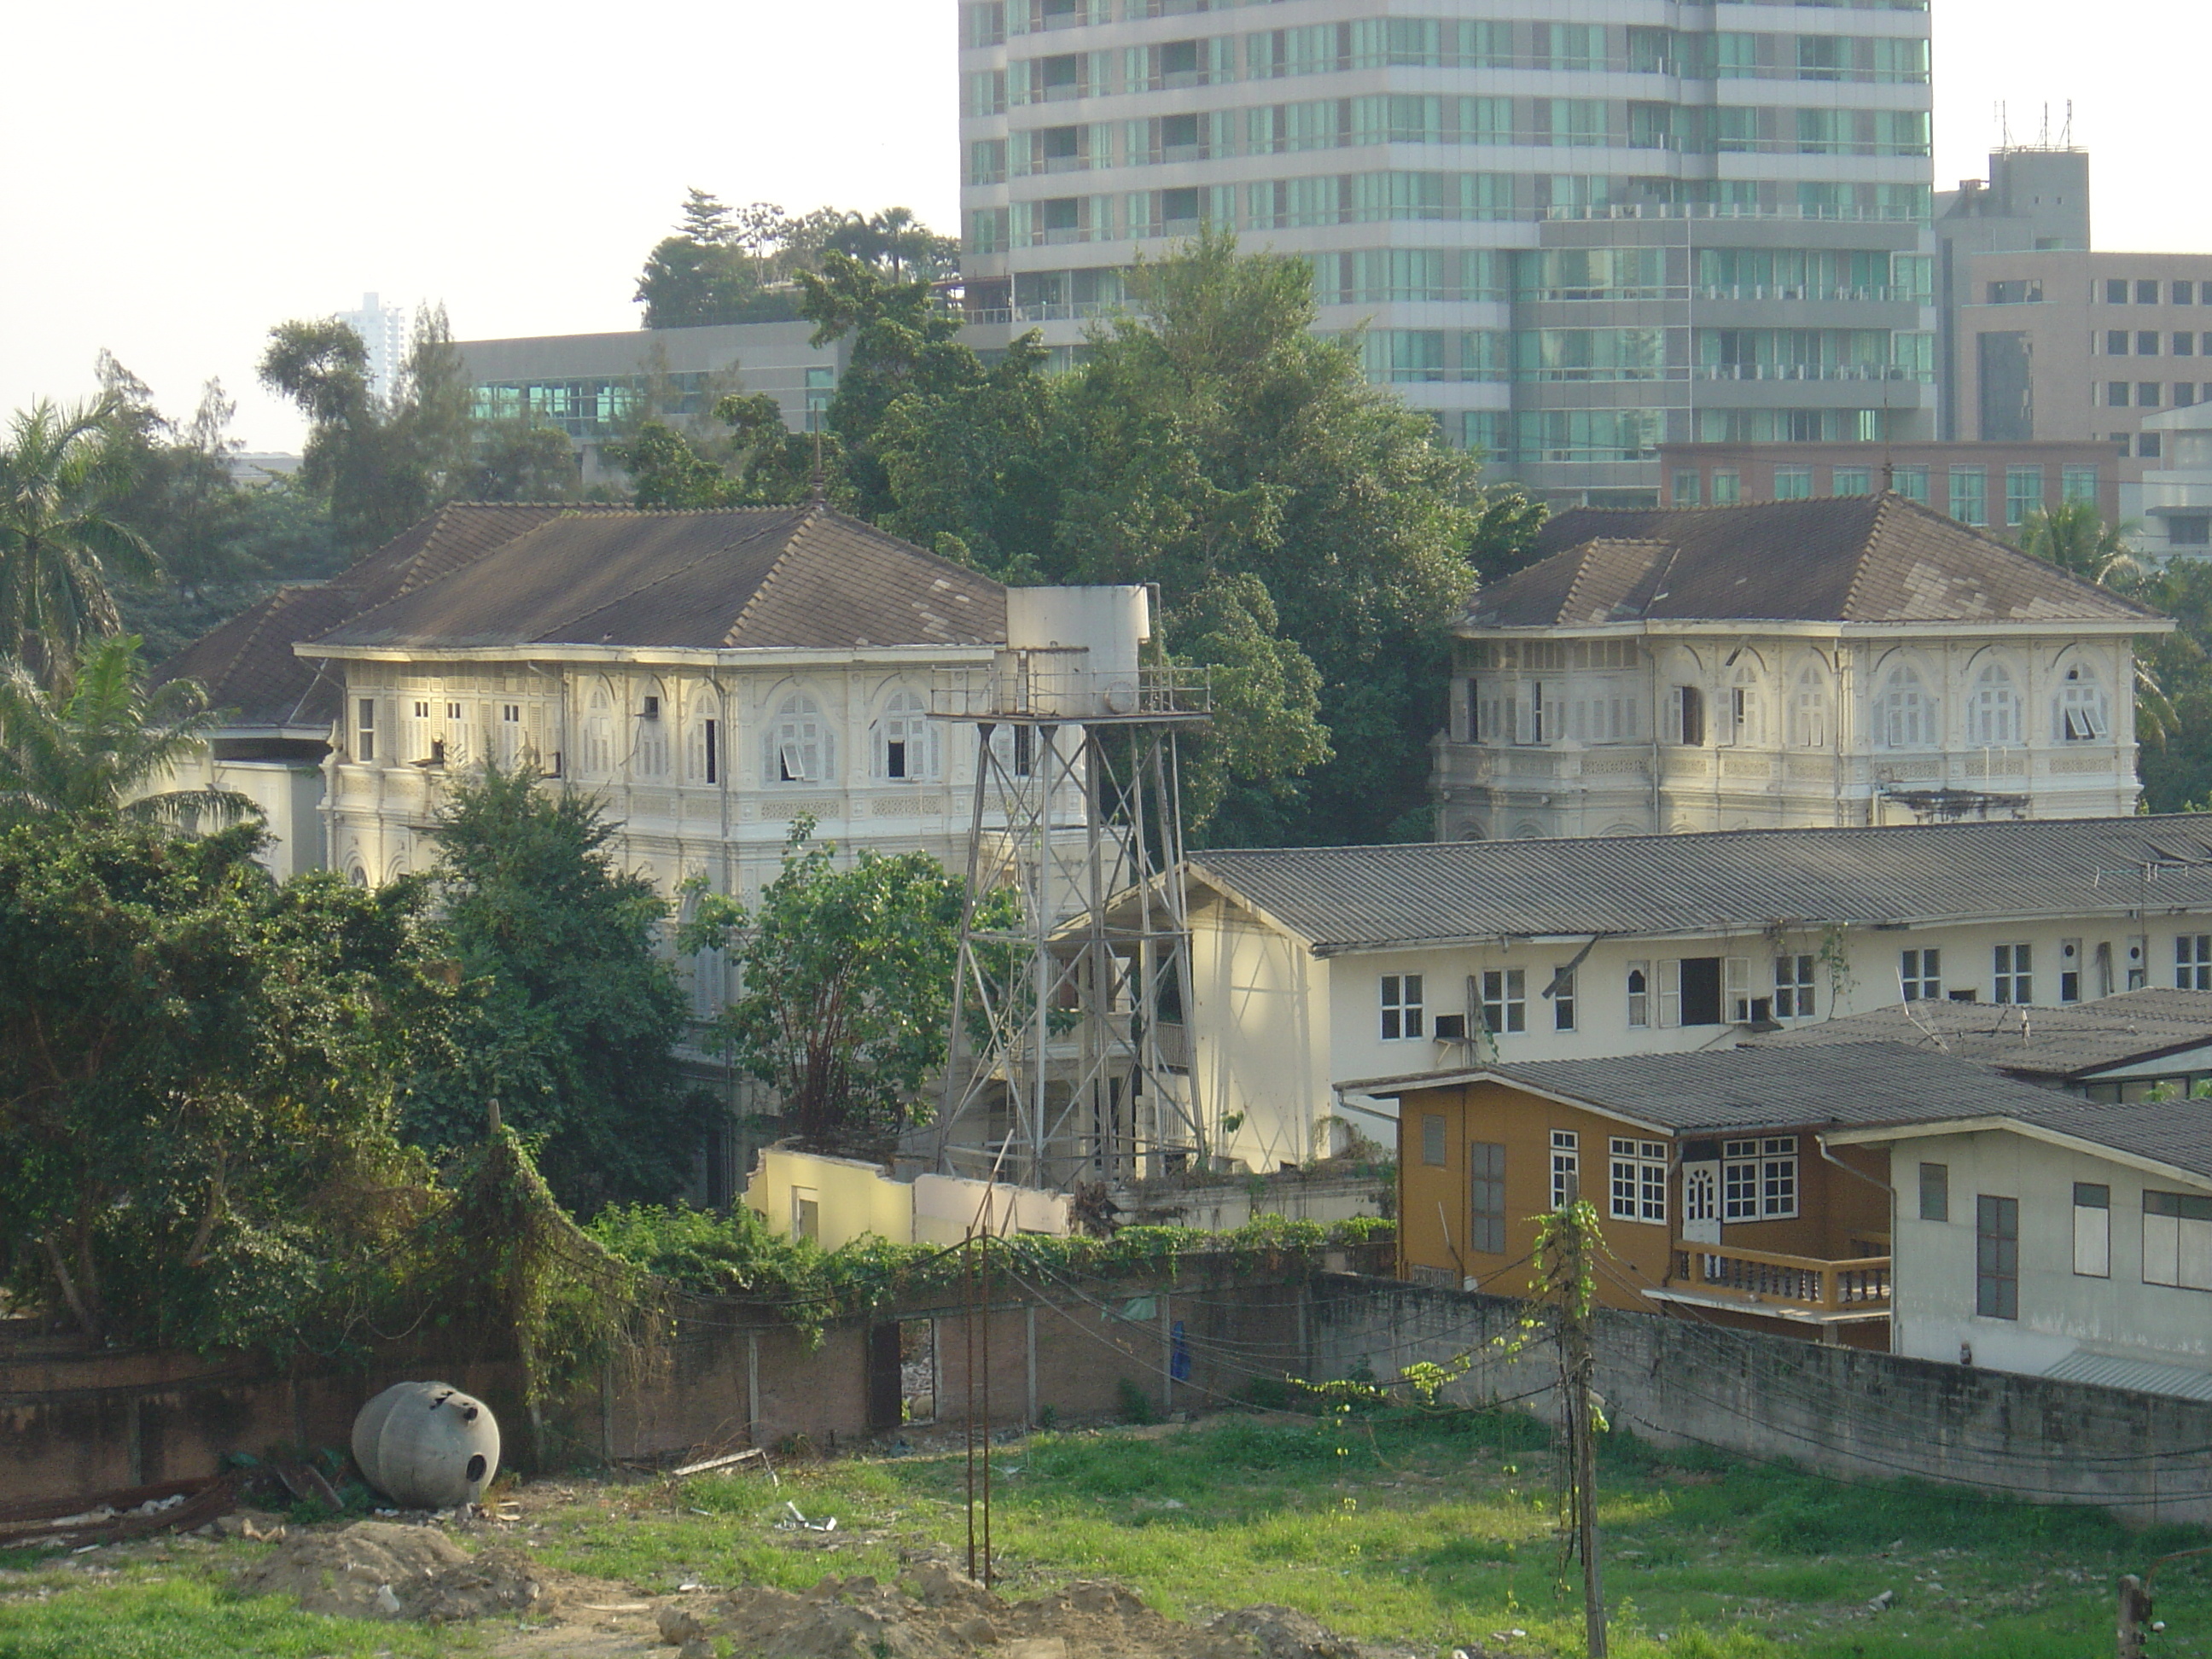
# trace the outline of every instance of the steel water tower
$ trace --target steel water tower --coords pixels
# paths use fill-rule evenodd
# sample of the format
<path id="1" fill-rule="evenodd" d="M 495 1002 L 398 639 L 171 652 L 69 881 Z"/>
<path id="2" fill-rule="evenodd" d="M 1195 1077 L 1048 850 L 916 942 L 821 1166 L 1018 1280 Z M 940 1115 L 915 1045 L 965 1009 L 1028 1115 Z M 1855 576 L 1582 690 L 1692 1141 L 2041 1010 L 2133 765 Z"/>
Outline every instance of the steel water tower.
<path id="1" fill-rule="evenodd" d="M 988 670 L 943 670 L 933 690 L 933 716 L 973 729 L 977 752 L 964 916 L 937 1160 L 945 1171 L 1054 1188 L 1160 1172 L 1206 1152 L 1206 1131 L 1179 1039 L 1191 997 L 1186 915 L 1178 872 L 1182 856 L 1178 734 L 1211 720 L 1206 672 L 1147 661 L 1152 594 L 1145 586 L 1022 587 L 1007 591 L 1007 642 Z M 994 926 L 988 896 L 1009 890 L 1019 902 L 1018 920 Z"/>

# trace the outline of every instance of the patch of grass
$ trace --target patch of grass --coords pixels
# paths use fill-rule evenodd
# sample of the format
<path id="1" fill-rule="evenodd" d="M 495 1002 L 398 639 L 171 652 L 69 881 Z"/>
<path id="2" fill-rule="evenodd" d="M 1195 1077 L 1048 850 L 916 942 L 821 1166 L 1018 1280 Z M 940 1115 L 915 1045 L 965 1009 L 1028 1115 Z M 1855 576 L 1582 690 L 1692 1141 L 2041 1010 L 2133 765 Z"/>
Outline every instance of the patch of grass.
<path id="1" fill-rule="evenodd" d="M 474 1634 L 301 1613 L 289 1600 L 234 1598 L 206 1576 L 132 1577 L 114 1583 L 73 1585 L 43 1600 L 21 1595 L 15 1585 L 0 1591 L 0 1659 L 419 1659 L 477 1646 Z"/>

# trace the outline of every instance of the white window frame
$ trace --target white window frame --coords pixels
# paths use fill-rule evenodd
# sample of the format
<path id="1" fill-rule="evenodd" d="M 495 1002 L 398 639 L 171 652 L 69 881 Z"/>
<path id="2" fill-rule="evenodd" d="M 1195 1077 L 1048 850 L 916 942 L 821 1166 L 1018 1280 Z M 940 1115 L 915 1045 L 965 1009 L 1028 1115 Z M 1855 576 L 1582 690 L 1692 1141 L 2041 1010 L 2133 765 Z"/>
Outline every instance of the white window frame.
<path id="1" fill-rule="evenodd" d="M 1882 749 L 1904 751 L 1923 750 L 1938 746 L 1938 705 L 1916 668 L 1907 662 L 1894 665 L 1885 679 L 1876 702 L 1876 728 Z"/>
<path id="2" fill-rule="evenodd" d="M 636 735 L 633 748 L 634 772 L 640 777 L 659 780 L 669 776 L 671 755 L 668 733 L 674 713 L 671 699 L 656 685 L 645 697 L 659 712 L 648 716 L 641 705 L 635 721 Z"/>
<path id="3" fill-rule="evenodd" d="M 1723 1141 L 1722 1148 L 1722 1215 L 1724 1221 L 1741 1222 L 1793 1218 L 1799 1213 L 1799 1158 L 1797 1136 L 1752 1137 Z"/>
<path id="4" fill-rule="evenodd" d="M 1485 1030 L 1493 1036 L 1526 1034 L 1527 1024 L 1526 969 L 1517 968 L 1482 970 L 1480 975 L 1480 1006 Z"/>
<path id="5" fill-rule="evenodd" d="M 879 781 L 918 783 L 936 781 L 941 775 L 941 723 L 929 720 L 925 702 L 911 690 L 899 690 L 888 699 L 876 726 L 874 750 L 874 775 Z"/>
<path id="6" fill-rule="evenodd" d="M 2066 669 L 2053 710 L 2053 738 L 2061 743 L 2110 742 L 2109 707 L 2106 695 L 2093 670 L 2077 662 Z"/>
<path id="7" fill-rule="evenodd" d="M 1425 1029 L 1423 974 L 1382 975 L 1379 980 L 1380 1040 L 1386 1042 L 1416 1041 L 1425 1036 Z"/>
<path id="8" fill-rule="evenodd" d="M 1729 690 L 1727 744 L 1736 746 L 1763 746 L 1765 743 L 1764 710 L 1759 675 L 1748 664 L 1738 669 Z"/>
<path id="9" fill-rule="evenodd" d="M 1755 1000 L 1750 994 L 1750 958 L 1728 956 L 1723 962 L 1723 1005 L 1729 1022 L 1741 1024 L 1753 1023 L 1758 1016 Z"/>
<path id="10" fill-rule="evenodd" d="M 1660 959 L 1656 963 L 1658 979 L 1658 1027 L 1662 1029 L 1680 1029 L 1681 1022 L 1680 959 Z"/>
<path id="11" fill-rule="evenodd" d="M 617 770 L 614 737 L 613 699 L 603 687 L 592 690 L 584 723 L 584 757 L 586 776 L 612 777 Z"/>
<path id="12" fill-rule="evenodd" d="M 1626 1022 L 1629 1029 L 1647 1029 L 1650 1022 L 1650 998 L 1651 963 L 1647 960 L 1631 960 L 1626 964 L 1625 981 L 1626 1000 Z"/>
<path id="13" fill-rule="evenodd" d="M 522 708 L 520 703 L 501 703 L 497 740 L 499 760 L 501 766 L 511 768 L 520 763 L 526 746 L 522 720 Z"/>
<path id="14" fill-rule="evenodd" d="M 2212 934 L 2185 934 L 2177 935 L 2175 944 L 2175 983 L 2178 989 L 2212 990 Z"/>
<path id="15" fill-rule="evenodd" d="M 1579 1170 L 1579 1138 L 1577 1131 L 1553 1130 L 1550 1134 L 1550 1171 L 1551 1209 L 1555 1212 L 1564 1209 L 1580 1196 Z"/>
<path id="16" fill-rule="evenodd" d="M 2073 1272 L 2078 1276 L 2107 1279 L 2111 1278 L 2111 1188 L 2106 1183 L 2074 1182 L 2073 1187 Z M 2093 1200 L 2085 1204 L 2085 1195 Z"/>
<path id="17" fill-rule="evenodd" d="M 1808 664 L 1798 675 L 1793 700 L 1791 741 L 1794 747 L 1815 750 L 1827 747 L 1826 731 L 1829 700 L 1826 674 L 1819 668 Z"/>
<path id="18" fill-rule="evenodd" d="M 2033 944 L 2015 942 L 1995 945 L 1992 948 L 1992 1004 L 2031 1006 L 2034 1005 Z"/>
<path id="19" fill-rule="evenodd" d="M 2142 1193 L 2142 1283 L 2212 1291 L 2212 1195 L 2145 1189 Z"/>
<path id="20" fill-rule="evenodd" d="M 1551 986 L 1553 1017 L 1553 1030 L 1570 1033 L 1577 1030 L 1577 988 L 1575 970 L 1568 969 L 1556 971 Z"/>
<path id="21" fill-rule="evenodd" d="M 763 781 L 768 787 L 819 786 L 833 780 L 836 770 L 836 735 L 820 705 L 809 695 L 795 691 L 784 698 L 763 736 Z"/>
<path id="22" fill-rule="evenodd" d="M 1968 744 L 1974 747 L 2009 747 L 2020 745 L 2022 738 L 2020 702 L 2011 674 L 2001 662 L 1986 664 L 1977 677 L 1968 707 Z"/>
<path id="23" fill-rule="evenodd" d="M 1901 1000 L 1942 1000 L 1943 996 L 1941 967 L 1941 946 L 1900 951 L 1899 977 Z"/>
<path id="24" fill-rule="evenodd" d="M 1667 1143 L 1620 1136 L 1609 1137 L 1608 1201 L 1610 1218 L 1665 1224 L 1668 1219 L 1667 1192 L 1669 1160 Z"/>
<path id="25" fill-rule="evenodd" d="M 687 748 L 687 770 L 690 782 L 718 787 L 723 780 L 725 767 L 722 748 L 723 728 L 717 707 L 711 704 L 694 711 Z"/>
<path id="26" fill-rule="evenodd" d="M 354 758 L 359 764 L 373 764 L 376 763 L 378 726 L 376 698 L 357 698 L 357 733 Z"/>
<path id="27" fill-rule="evenodd" d="M 1815 1018 L 1817 1001 L 1815 973 L 1817 956 L 1808 953 L 1792 953 L 1775 957 L 1775 986 L 1771 1013 L 1776 1020 Z"/>

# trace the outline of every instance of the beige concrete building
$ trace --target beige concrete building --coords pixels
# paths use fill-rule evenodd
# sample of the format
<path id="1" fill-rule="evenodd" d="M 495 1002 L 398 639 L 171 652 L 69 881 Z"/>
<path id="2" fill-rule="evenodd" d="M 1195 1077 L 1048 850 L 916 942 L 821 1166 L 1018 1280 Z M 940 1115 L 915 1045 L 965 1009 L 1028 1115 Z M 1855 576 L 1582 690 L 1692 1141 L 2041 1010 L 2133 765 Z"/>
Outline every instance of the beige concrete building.
<path id="1" fill-rule="evenodd" d="M 1893 494 L 1695 509 L 1577 509 L 1545 526 L 1535 564 L 1479 593 L 1460 627 L 1449 729 L 1437 738 L 1432 785 L 1441 841 L 1881 823 L 1961 817 L 2092 817 L 2132 811 L 2137 797 L 2133 714 L 2134 636 L 2171 630 L 2170 621 Z"/>

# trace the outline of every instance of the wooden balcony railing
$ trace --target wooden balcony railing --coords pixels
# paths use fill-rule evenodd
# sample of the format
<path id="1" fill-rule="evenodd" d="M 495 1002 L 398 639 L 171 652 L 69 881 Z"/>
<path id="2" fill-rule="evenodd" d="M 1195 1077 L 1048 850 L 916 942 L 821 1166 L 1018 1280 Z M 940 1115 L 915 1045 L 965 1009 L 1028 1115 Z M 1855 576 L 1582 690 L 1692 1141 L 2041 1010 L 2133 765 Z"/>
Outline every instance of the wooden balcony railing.
<path id="1" fill-rule="evenodd" d="M 1891 1258 L 1887 1255 L 1842 1260 L 1813 1258 L 1679 1241 L 1674 1243 L 1674 1266 L 1669 1276 L 1669 1287 L 1707 1291 L 1749 1304 L 1776 1304 L 1794 1309 L 1827 1314 L 1885 1311 L 1889 1306 Z"/>

